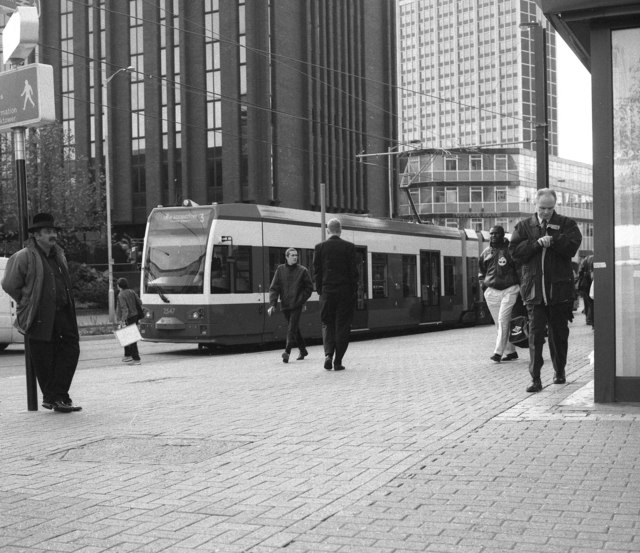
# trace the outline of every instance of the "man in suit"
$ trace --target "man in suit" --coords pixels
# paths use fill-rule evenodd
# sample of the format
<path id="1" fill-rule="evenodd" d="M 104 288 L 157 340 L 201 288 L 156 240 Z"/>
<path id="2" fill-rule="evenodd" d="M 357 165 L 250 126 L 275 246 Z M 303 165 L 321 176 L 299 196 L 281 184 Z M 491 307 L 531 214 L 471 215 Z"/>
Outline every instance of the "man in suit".
<path id="1" fill-rule="evenodd" d="M 342 363 L 343 357 L 348 347 L 351 324 L 355 308 L 358 278 L 355 245 L 341 238 L 341 222 L 335 218 L 328 221 L 327 228 L 330 236 L 327 240 L 316 245 L 314 254 L 313 269 L 316 287 L 320 300 L 322 330 L 325 358 L 324 369 L 339 371 L 345 369 Z"/>
<path id="2" fill-rule="evenodd" d="M 545 341 L 545 332 L 548 326 L 549 348 L 555 373 L 554 384 L 564 384 L 569 332 L 568 322 L 573 319 L 574 281 L 572 258 L 577 252 L 583 238 L 575 221 L 555 212 L 556 192 L 547 188 L 537 191 L 537 213 L 517 224 L 511 237 L 509 252 L 516 263 L 520 264 L 520 293 L 527 308 L 529 321 L 529 347 L 530 353 L 529 370 L 533 381 L 526 392 L 534 393 L 542 390 L 540 373 L 543 362 L 542 352 Z"/>

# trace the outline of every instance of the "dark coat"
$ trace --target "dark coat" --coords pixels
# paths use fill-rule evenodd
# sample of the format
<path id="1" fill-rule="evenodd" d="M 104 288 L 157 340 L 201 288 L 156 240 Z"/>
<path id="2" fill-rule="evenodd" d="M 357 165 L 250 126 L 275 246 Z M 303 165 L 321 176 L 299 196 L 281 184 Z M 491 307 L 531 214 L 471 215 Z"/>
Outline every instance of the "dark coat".
<path id="1" fill-rule="evenodd" d="M 556 304 L 575 300 L 574 277 L 571 259 L 578 252 L 582 239 L 582 235 L 575 221 L 554 212 L 547 227 L 547 234 L 553 239 L 550 247 L 545 249 L 537 241 L 542 235 L 536 214 L 520 221 L 511 236 L 509 252 L 520 268 L 520 290 L 523 301 L 528 304 L 543 304 L 543 284 L 545 288 L 548 304 Z"/>
<path id="2" fill-rule="evenodd" d="M 279 297 L 281 302 L 281 309 L 284 311 L 291 310 L 302 306 L 309 298 L 313 290 L 313 286 L 309 272 L 307 268 L 298 264 L 290 266 L 286 264 L 278 265 L 269 289 L 269 297 L 270 305 L 275 307 Z"/>
<path id="3" fill-rule="evenodd" d="M 11 256 L 7 263 L 2 286 L 6 293 L 17 303 L 15 327 L 23 334 L 28 334 L 34 339 L 49 340 L 52 333 L 55 316 L 56 302 L 55 279 L 51 280 L 52 289 L 44 291 L 45 279 L 44 274 L 45 268 L 42 256 L 38 251 L 34 238 L 30 238 L 25 247 Z M 71 286 L 66 259 L 63 250 L 55 244 L 54 249 L 57 262 L 61 269 L 67 290 L 71 290 Z M 69 291 L 68 299 L 74 327 L 77 334 L 77 328 L 73 298 Z"/>
<path id="4" fill-rule="evenodd" d="M 490 246 L 484 250 L 480 256 L 479 263 L 480 276 L 483 282 L 483 287 L 490 287 L 500 291 L 519 283 L 519 279 L 516 264 L 512 258 L 508 251 L 509 241 L 505 239 L 502 244 L 495 246 Z"/>
<path id="5" fill-rule="evenodd" d="M 332 289 L 350 286 L 354 294 L 357 290 L 358 276 L 355 247 L 352 243 L 344 240 L 334 234 L 327 240 L 316 245 L 314 254 L 313 267 L 315 283 L 318 294 L 322 294 L 324 289 Z"/>

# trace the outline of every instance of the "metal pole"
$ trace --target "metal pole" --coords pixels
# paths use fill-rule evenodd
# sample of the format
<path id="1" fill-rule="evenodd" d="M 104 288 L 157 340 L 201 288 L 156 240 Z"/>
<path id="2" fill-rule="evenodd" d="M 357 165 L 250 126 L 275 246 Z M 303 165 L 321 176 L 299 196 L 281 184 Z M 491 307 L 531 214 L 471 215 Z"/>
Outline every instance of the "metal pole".
<path id="1" fill-rule="evenodd" d="M 547 188 L 549 183 L 548 136 L 547 91 L 547 63 L 546 30 L 540 22 L 533 26 L 536 67 L 535 73 L 536 109 L 536 153 L 537 175 L 537 189 Z"/>
<path id="2" fill-rule="evenodd" d="M 115 76 L 122 72 L 131 72 L 136 69 L 132 66 L 119 69 L 106 79 L 103 84 L 104 94 L 104 102 L 106 118 L 104 129 L 104 138 L 105 144 L 104 148 L 105 160 L 105 186 L 107 238 L 108 272 L 108 300 L 109 320 L 111 324 L 115 323 L 115 295 L 113 277 L 112 235 L 111 208 L 111 187 L 110 152 L 109 131 L 110 127 L 108 85 Z"/>
<path id="3" fill-rule="evenodd" d="M 25 156 L 25 128 L 15 128 L 12 130 L 13 136 L 14 154 L 16 173 L 18 207 L 19 233 L 19 243 L 22 248 L 27 240 L 28 219 Z M 30 350 L 28 336 L 25 336 L 24 342 L 25 358 L 25 367 L 27 394 L 27 406 L 29 411 L 38 411 L 37 384 L 34 369 L 31 362 Z"/>
<path id="4" fill-rule="evenodd" d="M 388 183 L 389 205 L 389 218 L 392 219 L 394 214 L 394 194 L 393 171 L 393 161 L 396 158 L 389 155 L 388 158 Z M 393 147 L 388 147 L 388 153 L 390 154 Z"/>
<path id="5" fill-rule="evenodd" d="M 320 190 L 321 212 L 321 242 L 326 239 L 326 202 L 325 183 L 320 183 Z"/>
<path id="6" fill-rule="evenodd" d="M 111 209 L 111 190 L 110 167 L 109 127 L 109 104 L 107 96 L 108 92 L 107 87 L 109 80 L 104 82 L 105 96 L 105 105 L 106 121 L 104 127 L 104 136 L 105 144 L 104 148 L 105 160 L 105 180 L 106 214 L 107 237 L 108 273 L 108 311 L 110 323 L 115 323 L 115 295 L 113 283 L 112 234 Z"/>

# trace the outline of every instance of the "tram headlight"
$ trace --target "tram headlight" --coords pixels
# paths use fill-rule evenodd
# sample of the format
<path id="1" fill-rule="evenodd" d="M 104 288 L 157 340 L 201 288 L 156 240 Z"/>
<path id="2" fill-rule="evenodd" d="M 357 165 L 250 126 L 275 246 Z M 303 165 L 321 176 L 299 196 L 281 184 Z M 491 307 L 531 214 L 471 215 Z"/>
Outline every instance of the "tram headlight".
<path id="1" fill-rule="evenodd" d="M 188 313 L 188 319 L 191 320 L 199 320 L 204 319 L 204 309 L 200 308 Z"/>

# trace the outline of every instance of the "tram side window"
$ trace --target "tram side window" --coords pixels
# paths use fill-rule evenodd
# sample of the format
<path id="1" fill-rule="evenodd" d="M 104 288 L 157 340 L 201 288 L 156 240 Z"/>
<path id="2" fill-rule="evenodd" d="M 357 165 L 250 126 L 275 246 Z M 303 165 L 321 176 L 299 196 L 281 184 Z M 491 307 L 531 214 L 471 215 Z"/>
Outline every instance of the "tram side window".
<path id="1" fill-rule="evenodd" d="M 453 257 L 449 257 L 445 256 L 443 261 L 444 265 L 444 296 L 456 296 L 456 259 Z"/>
<path id="2" fill-rule="evenodd" d="M 372 298 L 384 298 L 388 297 L 387 279 L 388 271 L 388 262 L 387 255 L 374 253 L 372 256 Z"/>
<path id="3" fill-rule="evenodd" d="M 402 255 L 403 271 L 403 293 L 404 297 L 417 297 L 417 267 L 416 256 L 408 255 Z"/>
<path id="4" fill-rule="evenodd" d="M 288 248 L 282 247 L 268 247 L 269 266 L 269 285 L 273 279 L 275 273 L 278 266 L 286 262 L 285 253 Z"/>
<path id="5" fill-rule="evenodd" d="M 244 293 L 251 292 L 252 288 L 251 255 L 251 246 L 235 246 L 230 256 L 229 248 L 223 245 L 214 247 L 211 271 L 211 289 L 212 293 L 224 294 L 227 293 Z"/>

